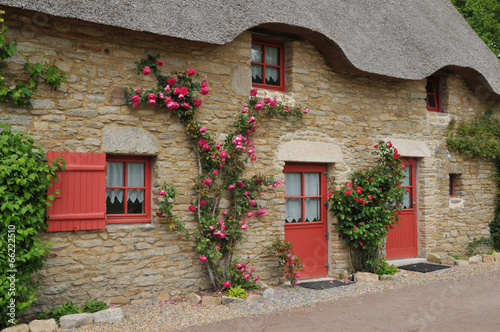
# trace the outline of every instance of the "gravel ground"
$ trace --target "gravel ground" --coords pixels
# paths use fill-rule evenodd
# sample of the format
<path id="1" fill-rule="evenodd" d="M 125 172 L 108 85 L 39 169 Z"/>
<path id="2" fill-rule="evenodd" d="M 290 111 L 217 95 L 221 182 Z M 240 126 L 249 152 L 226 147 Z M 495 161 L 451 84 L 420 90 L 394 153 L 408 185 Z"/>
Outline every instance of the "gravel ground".
<path id="1" fill-rule="evenodd" d="M 394 280 L 364 283 L 359 283 L 323 290 L 313 290 L 300 287 L 274 287 L 276 297 L 260 302 L 246 303 L 205 307 L 195 305 L 183 300 L 155 303 L 147 305 L 127 305 L 122 307 L 125 317 L 124 322 L 111 324 L 99 323 L 84 326 L 71 331 L 101 332 L 112 331 L 139 331 L 143 332 L 156 331 L 173 331 L 195 325 L 207 324 L 222 320 L 247 316 L 268 314 L 278 311 L 283 311 L 320 302 L 335 301 L 340 299 L 359 296 L 372 293 L 381 292 L 387 289 L 401 288 L 408 285 L 421 284 L 438 280 L 465 278 L 477 274 L 487 275 L 500 270 L 500 265 L 500 264 L 482 263 L 465 267 L 454 267 L 429 273 L 422 273 L 407 271 L 400 272 Z"/>

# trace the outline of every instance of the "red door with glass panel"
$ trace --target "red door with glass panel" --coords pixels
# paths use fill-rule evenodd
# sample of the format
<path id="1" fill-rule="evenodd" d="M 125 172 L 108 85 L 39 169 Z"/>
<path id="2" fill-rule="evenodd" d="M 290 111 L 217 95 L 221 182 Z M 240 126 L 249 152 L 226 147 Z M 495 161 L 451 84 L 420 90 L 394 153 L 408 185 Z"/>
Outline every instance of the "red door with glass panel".
<path id="1" fill-rule="evenodd" d="M 406 191 L 403 203 L 403 208 L 400 213 L 399 226 L 395 225 L 389 231 L 386 246 L 386 254 L 388 259 L 392 259 L 412 257 L 418 257 L 417 232 L 416 203 L 416 164 L 414 159 L 402 159 L 405 166 L 406 176 L 402 186 L 408 190 Z"/>
<path id="2" fill-rule="evenodd" d="M 284 169 L 285 175 L 285 239 L 293 243 L 295 252 L 299 257 L 302 263 L 305 267 L 303 272 L 301 272 L 301 278 L 307 278 L 325 276 L 329 273 L 326 266 L 328 259 L 327 218 L 327 207 L 325 206 L 327 189 L 326 174 L 326 165 L 306 164 L 286 164 Z"/>

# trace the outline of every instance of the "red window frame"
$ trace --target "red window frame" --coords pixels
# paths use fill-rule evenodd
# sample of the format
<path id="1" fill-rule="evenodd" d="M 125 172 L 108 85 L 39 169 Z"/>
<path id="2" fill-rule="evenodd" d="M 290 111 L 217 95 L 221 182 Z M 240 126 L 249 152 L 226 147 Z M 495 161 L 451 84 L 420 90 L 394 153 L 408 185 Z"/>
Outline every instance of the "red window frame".
<path id="1" fill-rule="evenodd" d="M 286 223 L 286 225 L 297 225 L 314 224 L 318 222 L 325 222 L 327 217 L 327 207 L 325 204 L 327 197 L 326 198 L 327 190 L 327 183 L 326 176 L 327 166 L 323 164 L 306 164 L 286 163 L 284 169 L 284 173 L 292 172 L 295 173 L 301 173 L 301 196 L 287 196 L 285 191 L 285 205 L 286 203 L 286 199 L 301 199 L 301 221 L 293 223 Z M 315 196 L 305 196 L 304 193 L 305 188 L 304 183 L 304 173 L 320 173 L 320 182 L 319 195 Z M 305 222 L 305 198 L 320 198 L 320 220 Z"/>
<path id="2" fill-rule="evenodd" d="M 456 174 L 449 174 L 449 195 L 450 197 L 454 197 L 455 195 L 455 186 L 456 178 L 457 178 Z"/>
<path id="3" fill-rule="evenodd" d="M 439 76 L 435 75 L 430 75 L 432 76 L 427 77 L 426 86 L 426 95 L 427 110 L 431 112 L 441 112 L 441 104 L 440 83 Z M 429 105 L 429 99 L 433 98 L 435 107 Z"/>
<path id="4" fill-rule="evenodd" d="M 252 82 L 252 87 L 283 92 L 285 92 L 285 75 L 284 52 L 284 43 L 279 41 L 252 36 L 252 44 L 258 44 L 263 46 L 263 63 L 255 62 L 251 61 L 251 64 L 262 66 L 263 70 L 263 79 L 264 83 L 256 83 Z M 279 49 L 279 65 L 273 65 L 265 63 L 265 46 L 270 46 L 275 47 Z M 279 68 L 280 73 L 279 77 L 280 85 L 275 85 L 265 84 L 266 72 L 266 67 L 270 67 Z"/>
<path id="5" fill-rule="evenodd" d="M 106 213 L 107 223 L 132 223 L 151 222 L 151 161 L 149 157 L 139 156 L 115 155 L 106 155 L 106 162 L 125 162 L 124 185 L 125 186 L 117 187 L 118 186 L 108 187 L 106 183 L 106 189 L 125 189 L 124 196 L 124 214 L 110 214 Z M 144 204 L 144 209 L 145 213 L 139 214 L 131 214 L 127 213 L 127 195 L 128 189 L 145 189 Z M 131 162 L 145 162 L 144 187 L 131 187 L 127 186 L 127 181 L 128 163 Z"/>

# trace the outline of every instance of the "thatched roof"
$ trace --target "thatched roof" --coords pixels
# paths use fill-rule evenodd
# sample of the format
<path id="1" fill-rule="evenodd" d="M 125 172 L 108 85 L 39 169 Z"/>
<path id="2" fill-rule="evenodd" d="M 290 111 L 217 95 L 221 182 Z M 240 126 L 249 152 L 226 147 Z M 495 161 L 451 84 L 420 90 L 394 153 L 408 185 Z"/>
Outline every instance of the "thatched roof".
<path id="1" fill-rule="evenodd" d="M 312 0 L 308 1 L 294 0 L 227 0 L 181 1 L 161 0 L 141 1 L 119 0 L 0 0 L 0 4 L 11 7 L 39 12 L 59 17 L 75 19 L 99 24 L 212 44 L 226 44 L 245 30 L 258 26 L 276 31 L 298 35 L 315 45 L 323 54 L 328 63 L 337 70 L 344 70 L 401 79 L 421 79 L 443 68 L 448 68 L 463 76 L 474 91 L 480 93 L 493 93 L 496 97 L 500 97 L 500 62 L 469 26 L 448 0 Z"/>

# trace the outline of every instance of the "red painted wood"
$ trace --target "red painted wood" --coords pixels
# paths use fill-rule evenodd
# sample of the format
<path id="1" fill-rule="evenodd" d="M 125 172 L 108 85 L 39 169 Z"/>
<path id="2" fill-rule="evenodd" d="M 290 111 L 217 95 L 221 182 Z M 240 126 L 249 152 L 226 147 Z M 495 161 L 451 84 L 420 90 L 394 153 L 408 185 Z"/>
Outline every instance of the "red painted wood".
<path id="1" fill-rule="evenodd" d="M 414 159 L 403 159 L 404 164 L 411 167 L 410 185 L 403 188 L 410 189 L 410 202 L 412 202 L 412 206 L 410 208 L 401 210 L 400 214 L 401 220 L 399 221 L 399 225 L 394 225 L 392 229 L 389 230 L 386 246 L 386 254 L 388 259 L 404 258 L 411 257 L 417 257 L 418 255 L 416 205 L 416 163 Z"/>
<path id="2" fill-rule="evenodd" d="M 426 92 L 427 96 L 426 101 L 427 99 L 427 110 L 433 112 L 441 112 L 441 98 L 439 84 L 439 76 L 435 75 L 434 75 L 427 77 L 427 81 Z M 435 106 L 430 106 L 429 99 L 433 100 Z M 428 89 L 428 87 L 432 88 Z M 428 90 L 430 90 L 432 91 L 427 91 Z"/>
<path id="3" fill-rule="evenodd" d="M 263 81 L 265 82 L 266 75 L 265 73 L 266 67 L 272 67 L 279 68 L 280 72 L 280 86 L 261 83 L 252 83 L 252 87 L 259 88 L 276 91 L 285 92 L 285 72 L 284 49 L 284 43 L 279 41 L 252 36 L 252 43 L 257 44 L 263 45 L 263 63 L 251 62 L 251 64 L 261 65 L 263 68 Z M 279 48 L 280 62 L 279 66 L 267 64 L 265 62 L 265 45 L 274 47 Z"/>
<path id="4" fill-rule="evenodd" d="M 321 209 L 320 216 L 321 221 L 311 222 L 306 222 L 303 214 L 301 222 L 293 223 L 285 223 L 285 239 L 294 243 L 294 250 L 305 267 L 303 272 L 301 272 L 301 278 L 307 278 L 324 276 L 328 275 L 328 270 L 325 266 L 328 261 L 328 240 L 325 234 L 327 231 L 327 207 L 323 204 L 326 200 L 327 187 L 326 176 L 323 172 L 326 172 L 326 165 L 294 164 L 286 164 L 284 172 L 297 172 L 302 173 L 302 181 L 304 181 L 304 172 L 317 172 L 321 174 L 320 181 L 320 192 L 321 198 L 320 205 Z M 295 196 L 292 198 L 304 198 L 307 196 Z M 304 195 L 304 187 L 302 184 L 302 195 Z M 291 198 L 285 194 L 285 198 Z M 302 212 L 304 215 L 304 208 L 302 208 Z M 309 196 L 313 198 L 318 196 Z M 302 203 L 304 205 L 304 199 Z"/>
<path id="5" fill-rule="evenodd" d="M 62 155 L 67 165 L 66 170 L 62 172 L 58 172 L 58 181 L 48 190 L 48 194 L 57 197 L 52 203 L 52 207 L 48 207 L 47 213 L 49 214 L 47 232 L 104 229 L 106 222 L 105 216 L 106 174 L 106 155 L 102 153 L 46 152 L 50 164 L 55 159 Z M 59 194 L 54 193 L 58 190 Z"/>

